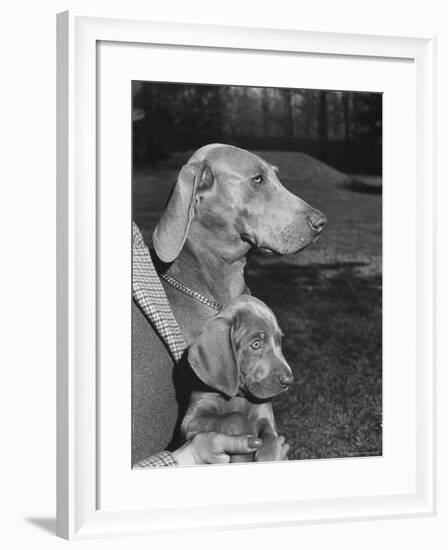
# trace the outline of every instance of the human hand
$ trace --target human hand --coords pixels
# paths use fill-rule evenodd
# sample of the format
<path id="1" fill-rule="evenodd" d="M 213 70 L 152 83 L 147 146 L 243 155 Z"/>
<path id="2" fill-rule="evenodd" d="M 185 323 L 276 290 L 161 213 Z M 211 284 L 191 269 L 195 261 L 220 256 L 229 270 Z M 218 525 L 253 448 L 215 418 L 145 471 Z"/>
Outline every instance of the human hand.
<path id="1" fill-rule="evenodd" d="M 261 446 L 261 440 L 251 435 L 230 435 L 213 432 L 205 432 L 197 434 L 189 441 L 184 445 L 172 453 L 179 465 L 195 465 L 206 464 L 229 463 L 231 454 L 246 454 L 255 453 L 257 449 Z"/>

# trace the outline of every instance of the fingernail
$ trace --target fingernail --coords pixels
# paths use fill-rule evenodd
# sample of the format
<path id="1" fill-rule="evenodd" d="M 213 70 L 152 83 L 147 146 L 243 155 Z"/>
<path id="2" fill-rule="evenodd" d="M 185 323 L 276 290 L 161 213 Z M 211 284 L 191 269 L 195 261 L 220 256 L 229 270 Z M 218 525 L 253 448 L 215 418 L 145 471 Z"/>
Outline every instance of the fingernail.
<path id="1" fill-rule="evenodd" d="M 259 448 L 262 442 L 260 439 L 254 436 L 248 436 L 248 443 L 251 448 Z"/>

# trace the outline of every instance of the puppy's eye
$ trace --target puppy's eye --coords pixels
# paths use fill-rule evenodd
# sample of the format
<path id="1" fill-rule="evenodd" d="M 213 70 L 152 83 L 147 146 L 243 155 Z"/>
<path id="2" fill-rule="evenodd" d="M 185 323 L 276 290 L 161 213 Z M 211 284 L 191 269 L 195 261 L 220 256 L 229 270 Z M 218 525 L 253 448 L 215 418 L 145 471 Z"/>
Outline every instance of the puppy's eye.
<path id="1" fill-rule="evenodd" d="M 255 350 L 257 350 L 261 348 L 262 346 L 262 341 L 259 339 L 255 339 L 250 345 L 251 348 Z"/>
<path id="2" fill-rule="evenodd" d="M 253 180 L 255 183 L 259 184 L 263 183 L 264 180 L 262 175 L 258 175 L 254 177 Z"/>

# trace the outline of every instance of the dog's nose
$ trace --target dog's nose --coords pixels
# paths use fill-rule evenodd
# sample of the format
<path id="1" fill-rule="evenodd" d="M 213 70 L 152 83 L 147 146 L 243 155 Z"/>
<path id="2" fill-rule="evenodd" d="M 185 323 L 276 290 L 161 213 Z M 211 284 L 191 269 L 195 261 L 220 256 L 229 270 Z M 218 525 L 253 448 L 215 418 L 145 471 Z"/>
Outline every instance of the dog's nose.
<path id="1" fill-rule="evenodd" d="M 292 374 L 290 375 L 282 375 L 279 379 L 282 385 L 287 386 L 291 385 L 294 380 L 294 378 Z"/>
<path id="2" fill-rule="evenodd" d="M 327 223 L 327 219 L 325 215 L 319 211 L 315 211 L 312 215 L 308 217 L 308 222 L 312 230 L 316 232 L 317 233 L 321 233 L 325 227 Z"/>

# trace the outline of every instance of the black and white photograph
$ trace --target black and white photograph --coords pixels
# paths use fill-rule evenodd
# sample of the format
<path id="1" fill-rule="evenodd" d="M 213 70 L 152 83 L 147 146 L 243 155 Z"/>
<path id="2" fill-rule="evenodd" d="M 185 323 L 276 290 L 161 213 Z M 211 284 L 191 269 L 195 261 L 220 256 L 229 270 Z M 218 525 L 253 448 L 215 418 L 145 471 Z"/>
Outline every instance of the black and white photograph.
<path id="1" fill-rule="evenodd" d="M 369 5 L 351 0 L 304 2 L 178 0 L 113 2 L 90 0 L 37 2 L 19 0 L 2 5 L 2 221 L 2 420 L 2 549 L 61 550 L 65 542 L 76 542 L 76 550 L 205 550 L 271 550 L 284 545 L 289 550 L 386 550 L 397 541 L 406 550 L 445 550 L 448 537 L 448 337 L 448 215 L 448 165 L 445 161 L 448 118 L 448 20 L 444 3 L 377 0 Z"/>
<path id="2" fill-rule="evenodd" d="M 132 468 L 139 469 L 151 467 L 382 456 L 382 93 L 371 92 L 132 81 Z"/>

